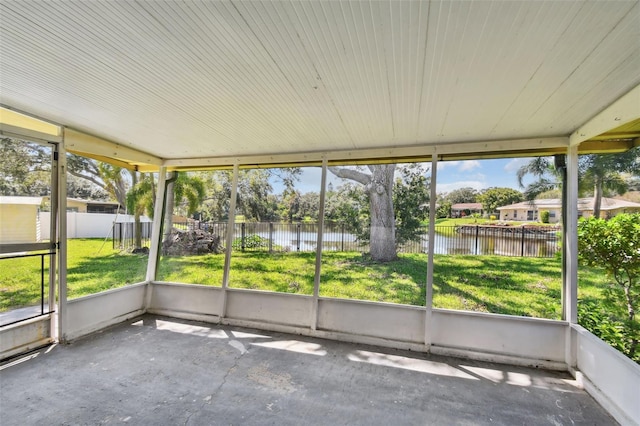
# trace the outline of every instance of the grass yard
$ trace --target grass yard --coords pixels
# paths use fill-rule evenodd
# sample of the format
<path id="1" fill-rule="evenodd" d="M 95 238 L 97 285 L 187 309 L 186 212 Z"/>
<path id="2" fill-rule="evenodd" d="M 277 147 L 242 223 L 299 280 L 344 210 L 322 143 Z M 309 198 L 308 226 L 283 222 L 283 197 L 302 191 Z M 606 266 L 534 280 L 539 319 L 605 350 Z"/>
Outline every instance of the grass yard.
<path id="1" fill-rule="evenodd" d="M 561 267 L 559 259 L 549 259 L 462 255 L 457 256 L 435 255 L 433 303 L 434 307 L 556 319 L 561 316 Z M 325 252 L 322 259 L 320 296 L 347 298 L 424 306 L 427 259 L 425 254 L 401 254 L 397 261 L 381 264 L 376 263 L 359 253 Z M 145 275 L 147 256 L 121 253 L 112 249 L 110 243 L 92 239 L 69 239 L 68 262 L 68 298 L 75 298 L 142 281 Z M 312 295 L 315 267 L 315 253 L 248 253 L 233 252 L 229 287 L 254 289 Z M 39 303 L 40 258 L 20 259 L 0 260 L 0 311 Z M 158 280 L 219 286 L 222 282 L 224 255 L 199 255 L 161 258 Z M 580 268 L 579 298 L 599 299 L 607 281 L 602 271 L 588 268 Z"/>

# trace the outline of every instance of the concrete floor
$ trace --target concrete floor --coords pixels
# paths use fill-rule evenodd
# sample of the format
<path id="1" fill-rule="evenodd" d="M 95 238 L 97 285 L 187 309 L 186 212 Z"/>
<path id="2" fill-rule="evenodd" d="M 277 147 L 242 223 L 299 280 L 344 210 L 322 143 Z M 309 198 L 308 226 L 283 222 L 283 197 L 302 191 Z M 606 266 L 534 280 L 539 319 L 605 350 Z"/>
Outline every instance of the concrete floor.
<path id="1" fill-rule="evenodd" d="M 150 316 L 145 316 L 66 345 L 53 346 L 4 363 L 0 368 L 0 421 L 3 426 L 40 424 L 231 425 L 290 425 L 313 424 L 340 425 L 608 425 L 616 422 L 566 374 L 406 352 L 297 336 Z"/>

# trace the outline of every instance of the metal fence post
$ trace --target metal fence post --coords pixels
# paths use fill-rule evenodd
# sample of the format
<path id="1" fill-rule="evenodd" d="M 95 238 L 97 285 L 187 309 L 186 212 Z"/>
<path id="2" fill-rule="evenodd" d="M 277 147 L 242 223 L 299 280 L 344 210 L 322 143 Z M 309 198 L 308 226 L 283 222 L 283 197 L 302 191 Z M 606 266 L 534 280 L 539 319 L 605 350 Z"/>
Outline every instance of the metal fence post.
<path id="1" fill-rule="evenodd" d="M 521 229 L 522 234 L 521 237 L 521 257 L 524 257 L 524 252 L 525 234 L 525 229 L 523 226 Z"/>
<path id="2" fill-rule="evenodd" d="M 273 250 L 273 223 L 271 222 L 269 222 L 269 252 L 271 253 Z"/>
<path id="3" fill-rule="evenodd" d="M 476 225 L 475 240 L 475 254 L 477 255 L 479 254 L 478 249 L 479 230 L 479 225 Z"/>
<path id="4" fill-rule="evenodd" d="M 245 250 L 245 225 L 244 221 L 241 225 L 241 251 L 244 252 Z"/>
<path id="5" fill-rule="evenodd" d="M 301 229 L 301 225 L 302 224 L 298 223 L 296 229 L 297 227 L 297 250 L 299 253 L 300 249 L 300 240 L 301 234 L 300 236 Z"/>
<path id="6" fill-rule="evenodd" d="M 341 225 L 341 251 L 344 252 L 345 233 L 345 226 L 343 222 Z"/>

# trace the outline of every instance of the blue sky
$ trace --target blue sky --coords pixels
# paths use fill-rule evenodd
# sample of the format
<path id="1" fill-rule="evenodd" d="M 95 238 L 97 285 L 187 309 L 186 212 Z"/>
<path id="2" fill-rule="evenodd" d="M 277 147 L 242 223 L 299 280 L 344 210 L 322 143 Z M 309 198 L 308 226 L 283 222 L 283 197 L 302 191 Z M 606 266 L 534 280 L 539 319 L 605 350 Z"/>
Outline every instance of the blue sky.
<path id="1" fill-rule="evenodd" d="M 439 162 L 438 167 L 437 192 L 442 193 L 465 187 L 469 187 L 479 190 L 491 187 L 506 187 L 521 190 L 517 182 L 516 173 L 519 167 L 531 160 L 530 158 L 510 158 L 508 159 L 475 160 Z M 317 167 L 303 168 L 302 177 L 295 187 L 302 192 L 319 192 L 321 169 Z M 328 180 L 336 187 L 340 185 L 342 180 L 328 172 Z M 274 192 L 279 193 L 282 189 L 282 185 L 273 181 Z"/>
<path id="2" fill-rule="evenodd" d="M 491 187 L 507 187 L 519 190 L 522 190 L 518 184 L 516 176 L 517 170 L 523 165 L 530 161 L 532 158 L 513 158 L 509 159 L 475 160 L 442 162 L 438 164 L 437 185 L 437 193 L 447 192 L 464 187 L 471 187 L 477 190 L 480 190 Z M 524 183 L 530 182 L 532 179 L 525 179 Z"/>

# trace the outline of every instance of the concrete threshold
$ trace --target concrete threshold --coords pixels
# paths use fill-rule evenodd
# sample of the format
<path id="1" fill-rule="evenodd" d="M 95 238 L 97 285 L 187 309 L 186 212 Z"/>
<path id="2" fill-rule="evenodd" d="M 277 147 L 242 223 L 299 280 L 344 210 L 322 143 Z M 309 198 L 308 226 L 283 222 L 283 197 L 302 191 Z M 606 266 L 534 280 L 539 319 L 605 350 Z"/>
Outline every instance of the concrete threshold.
<path id="1" fill-rule="evenodd" d="M 146 315 L 65 345 L 52 346 L 0 364 L 0 422 L 3 426 L 40 424 L 223 425 L 525 425 L 608 425 L 617 423 L 566 373 L 501 365 L 292 335 Z"/>

